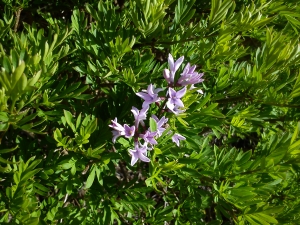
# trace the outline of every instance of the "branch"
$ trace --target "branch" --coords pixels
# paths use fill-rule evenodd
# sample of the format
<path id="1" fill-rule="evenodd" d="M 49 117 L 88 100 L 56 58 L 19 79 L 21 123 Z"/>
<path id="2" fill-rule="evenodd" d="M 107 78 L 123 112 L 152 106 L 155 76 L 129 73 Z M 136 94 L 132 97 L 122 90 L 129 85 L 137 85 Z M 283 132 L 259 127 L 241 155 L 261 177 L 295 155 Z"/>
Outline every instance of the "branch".
<path id="1" fill-rule="evenodd" d="M 20 17 L 22 10 L 20 7 L 16 12 L 16 20 L 14 28 L 14 32 L 17 32 L 17 30 L 19 23 Z"/>

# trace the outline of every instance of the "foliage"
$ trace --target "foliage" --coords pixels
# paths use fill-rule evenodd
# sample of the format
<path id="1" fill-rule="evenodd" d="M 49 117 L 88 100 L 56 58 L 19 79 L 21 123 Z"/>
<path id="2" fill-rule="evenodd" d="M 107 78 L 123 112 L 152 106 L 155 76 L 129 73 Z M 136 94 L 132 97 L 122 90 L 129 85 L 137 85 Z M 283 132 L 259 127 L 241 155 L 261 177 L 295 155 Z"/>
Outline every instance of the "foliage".
<path id="1" fill-rule="evenodd" d="M 191 0 L 124 0 L 54 1 L 50 3 L 38 0 L 1 0 L 0 8 L 0 224 L 226 224 L 298 224 L 300 213 L 299 183 L 300 155 L 300 113 L 300 50 L 299 46 L 300 18 L 300 6 L 297 0 L 252 1 L 246 0 L 213 0 L 209 1 Z M 132 106 L 142 108 L 142 100 L 136 94 L 151 84 L 165 88 L 164 69 L 168 69 L 168 56 L 170 52 L 176 59 L 184 55 L 185 61 L 176 74 L 181 74 L 187 62 L 197 66 L 196 72 L 203 73 L 204 82 L 196 85 L 197 89 L 189 90 L 182 99 L 186 111 L 181 114 L 164 114 L 169 120 L 167 129 L 157 140 L 158 144 L 148 154 L 150 163 L 138 161 L 133 167 L 130 163 L 129 149 L 134 148 L 132 139 L 119 138 L 113 144 L 111 130 L 108 126 L 115 117 L 120 123 L 132 124 L 133 116 L 130 112 Z M 171 142 L 174 130 L 186 138 L 179 147 Z M 157 129 L 155 121 L 150 119 L 151 132 Z M 154 106 L 149 109 L 153 114 L 159 112 Z"/>

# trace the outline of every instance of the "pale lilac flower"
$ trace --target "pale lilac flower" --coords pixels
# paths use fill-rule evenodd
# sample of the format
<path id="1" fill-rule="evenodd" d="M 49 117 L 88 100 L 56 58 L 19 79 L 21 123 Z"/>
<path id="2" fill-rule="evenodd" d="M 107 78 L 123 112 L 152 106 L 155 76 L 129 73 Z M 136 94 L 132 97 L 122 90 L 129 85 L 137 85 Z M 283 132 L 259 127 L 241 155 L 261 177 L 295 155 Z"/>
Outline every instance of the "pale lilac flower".
<path id="1" fill-rule="evenodd" d="M 189 90 L 192 90 L 198 87 L 193 86 L 195 85 L 193 84 L 191 85 Z M 200 89 L 199 89 L 195 91 L 199 92 L 197 93 L 204 94 L 204 92 Z"/>
<path id="2" fill-rule="evenodd" d="M 168 120 L 169 119 L 164 117 L 166 116 L 164 116 L 159 120 L 156 115 L 152 115 L 152 118 L 156 121 L 157 125 L 157 131 L 156 129 L 157 135 L 159 138 L 166 129 L 163 127 Z"/>
<path id="3" fill-rule="evenodd" d="M 170 84 L 174 83 L 174 79 L 176 71 L 178 70 L 184 59 L 184 56 L 183 56 L 178 59 L 177 59 L 175 63 L 174 62 L 173 56 L 170 54 L 169 53 L 168 62 L 170 70 L 169 69 L 165 69 L 163 73 L 163 75 L 167 82 Z"/>
<path id="4" fill-rule="evenodd" d="M 180 114 L 186 111 L 184 110 L 180 107 L 176 105 L 175 105 L 173 109 L 170 109 L 170 111 L 177 115 L 178 114 Z"/>
<path id="5" fill-rule="evenodd" d="M 169 93 L 169 98 L 167 104 L 166 104 L 168 108 L 172 111 L 174 110 L 175 106 L 182 107 L 184 107 L 184 105 L 182 101 L 181 102 L 181 98 L 185 95 L 186 91 L 186 87 L 184 87 L 184 88 L 180 90 L 177 93 L 173 88 L 169 88 L 168 95 Z"/>
<path id="6" fill-rule="evenodd" d="M 144 139 L 146 143 L 150 143 L 152 145 L 156 145 L 157 143 L 157 142 L 154 138 L 157 134 L 157 132 L 153 132 L 147 131 L 146 132 L 145 134 L 141 134 L 140 137 Z"/>
<path id="7" fill-rule="evenodd" d="M 113 135 L 112 142 L 115 143 L 117 138 L 121 136 L 123 136 L 123 135 L 120 131 L 114 130 L 112 132 Z"/>
<path id="8" fill-rule="evenodd" d="M 197 93 L 204 94 L 202 90 L 200 89 L 196 91 L 199 92 Z"/>
<path id="9" fill-rule="evenodd" d="M 147 115 L 146 114 L 149 108 L 149 106 L 148 106 L 144 108 L 143 108 L 139 111 L 136 107 L 132 107 L 132 108 L 131 112 L 133 113 L 135 120 L 135 129 L 137 130 L 139 123 L 141 123 L 144 127 L 144 124 L 143 119 L 144 121 L 147 117 Z"/>
<path id="10" fill-rule="evenodd" d="M 160 98 L 158 96 L 158 92 L 162 91 L 162 88 L 155 88 L 151 83 L 146 90 L 142 90 L 142 92 L 139 92 L 135 94 L 145 100 L 143 103 L 142 107 L 144 108 L 145 107 L 148 105 L 152 104 L 151 103 L 160 101 Z"/>
<path id="11" fill-rule="evenodd" d="M 125 130 L 123 126 L 117 122 L 117 118 L 113 119 L 115 120 L 111 120 L 112 123 L 113 124 L 108 126 L 114 129 L 112 132 L 113 136 L 112 140 L 114 144 L 116 140 L 119 136 L 121 136 L 125 135 Z"/>
<path id="12" fill-rule="evenodd" d="M 181 77 L 179 78 L 177 83 L 182 86 L 191 85 L 202 82 L 205 80 L 200 78 L 204 75 L 204 73 L 200 73 L 200 75 L 198 72 L 194 72 L 194 71 L 196 67 L 195 65 L 191 67 L 189 62 L 184 69 L 183 73 L 181 73 Z"/>
<path id="13" fill-rule="evenodd" d="M 137 161 L 139 158 L 142 161 L 146 162 L 150 162 L 150 159 L 146 156 L 147 154 L 147 143 L 146 143 L 142 145 L 138 142 L 135 142 L 134 145 L 135 145 L 135 149 L 133 150 L 130 149 L 129 152 L 131 155 L 132 156 L 131 161 L 131 166 L 133 166 Z"/>
<path id="14" fill-rule="evenodd" d="M 126 123 L 124 126 L 125 137 L 128 138 L 134 136 L 135 132 L 135 126 L 133 126 L 129 127 Z"/>
<path id="15" fill-rule="evenodd" d="M 120 124 L 117 122 L 117 118 L 113 119 L 115 120 L 111 120 L 112 123 L 113 124 L 108 126 L 112 128 L 115 130 L 119 131 L 123 134 L 125 134 L 124 127 Z"/>
<path id="16" fill-rule="evenodd" d="M 179 134 L 175 133 L 172 137 L 172 141 L 175 142 L 178 147 L 179 147 L 180 143 L 180 140 L 185 140 L 187 139 L 183 136 Z"/>

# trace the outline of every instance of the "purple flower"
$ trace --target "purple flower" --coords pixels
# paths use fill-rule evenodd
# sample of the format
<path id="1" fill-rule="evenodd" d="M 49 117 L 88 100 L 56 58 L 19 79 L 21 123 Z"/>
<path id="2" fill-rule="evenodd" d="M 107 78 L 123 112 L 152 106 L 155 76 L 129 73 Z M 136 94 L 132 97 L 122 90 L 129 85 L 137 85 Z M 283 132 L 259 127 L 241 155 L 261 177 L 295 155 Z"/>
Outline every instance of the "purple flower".
<path id="1" fill-rule="evenodd" d="M 117 118 L 113 119 L 115 120 L 111 120 L 112 123 L 113 124 L 108 126 L 112 128 L 115 130 L 119 131 L 124 134 L 125 133 L 124 128 L 122 125 L 117 122 Z"/>
<path id="2" fill-rule="evenodd" d="M 198 87 L 193 86 L 195 85 L 193 84 L 191 85 L 189 90 L 192 90 Z M 199 92 L 197 93 L 204 94 L 202 90 L 200 89 L 199 89 L 195 91 Z"/>
<path id="3" fill-rule="evenodd" d="M 164 128 L 163 127 L 168 120 L 169 119 L 164 117 L 166 116 L 164 116 L 159 120 L 156 115 L 152 115 L 152 118 L 156 121 L 157 125 L 157 135 L 159 138 L 166 129 Z"/>
<path id="4" fill-rule="evenodd" d="M 180 108 L 180 107 L 176 105 L 175 105 L 173 109 L 170 109 L 170 111 L 177 115 L 178 114 L 180 114 L 186 111 L 181 109 Z"/>
<path id="5" fill-rule="evenodd" d="M 199 92 L 197 93 L 204 94 L 202 90 L 200 89 L 196 91 Z"/>
<path id="6" fill-rule="evenodd" d="M 147 115 L 146 114 L 149 108 L 149 106 L 148 106 L 144 108 L 143 108 L 139 111 L 136 107 L 132 107 L 132 108 L 131 112 L 133 113 L 135 120 L 135 128 L 137 131 L 139 123 L 141 123 L 144 127 L 144 124 L 143 119 L 144 121 L 147 117 Z"/>
<path id="7" fill-rule="evenodd" d="M 116 140 L 119 136 L 121 136 L 125 135 L 125 129 L 122 125 L 117 122 L 117 118 L 113 119 L 115 120 L 111 120 L 112 123 L 113 124 L 108 126 L 114 129 L 112 132 L 113 136 L 112 140 L 114 144 Z"/>
<path id="8" fill-rule="evenodd" d="M 168 108 L 172 111 L 173 111 L 176 106 L 180 107 L 184 107 L 183 102 L 182 103 L 181 98 L 185 95 L 186 91 L 186 87 L 184 87 L 184 88 L 180 90 L 177 93 L 173 88 L 169 88 L 168 95 L 169 93 L 169 98 L 167 104 L 166 104 Z"/>
<path id="9" fill-rule="evenodd" d="M 180 78 L 179 79 L 177 83 L 181 85 L 182 86 L 190 85 L 202 82 L 205 80 L 203 79 L 200 78 L 204 75 L 204 73 L 200 73 L 200 75 L 198 72 L 194 72 L 194 71 L 196 67 L 195 65 L 191 67 L 189 62 L 184 69 L 183 73 L 182 73 Z"/>
<path id="10" fill-rule="evenodd" d="M 172 141 L 175 142 L 178 147 L 179 147 L 180 143 L 180 140 L 185 140 L 187 139 L 183 136 L 179 134 L 175 133 L 172 137 Z"/>
<path id="11" fill-rule="evenodd" d="M 135 147 L 135 150 L 131 150 L 130 148 L 129 152 L 131 155 L 132 156 L 131 161 L 131 166 L 133 166 L 137 161 L 139 159 L 145 162 L 150 162 L 150 159 L 146 156 L 147 152 L 147 144 L 142 145 L 138 142 L 136 142 L 134 143 Z"/>
<path id="12" fill-rule="evenodd" d="M 134 136 L 135 132 L 135 126 L 129 127 L 126 123 L 124 126 L 125 137 L 128 138 Z"/>
<path id="13" fill-rule="evenodd" d="M 113 119 L 115 120 L 111 120 L 112 123 L 113 124 L 108 126 L 114 129 L 112 132 L 113 136 L 112 140 L 114 144 L 116 140 L 119 136 L 125 136 L 127 138 L 134 136 L 135 132 L 135 126 L 130 127 L 126 124 L 123 126 L 117 122 L 117 118 Z"/>
<path id="14" fill-rule="evenodd" d="M 174 64 L 174 61 L 173 56 L 170 54 L 169 53 L 168 62 L 170 70 L 169 69 L 165 69 L 164 72 L 164 77 L 169 84 L 175 83 L 174 82 L 174 80 L 175 74 L 178 69 L 182 63 L 184 59 L 184 56 L 180 57 Z"/>
<path id="15" fill-rule="evenodd" d="M 156 90 L 152 84 L 150 84 L 147 89 L 148 90 L 141 90 L 144 92 L 139 92 L 135 94 L 145 100 L 142 106 L 143 108 L 154 102 L 156 102 L 160 101 L 159 97 L 158 96 L 158 92 L 159 92 L 163 89 L 161 88 L 157 88 Z"/>
<path id="16" fill-rule="evenodd" d="M 157 134 L 157 132 L 153 132 L 147 131 L 146 132 L 145 134 L 141 134 L 140 137 L 144 139 L 146 143 L 150 143 L 152 145 L 156 145 L 157 143 L 157 142 L 154 138 Z"/>
<path id="17" fill-rule="evenodd" d="M 113 136 L 112 140 L 114 144 L 116 141 L 116 140 L 118 137 L 123 135 L 120 131 L 114 130 L 112 132 Z"/>

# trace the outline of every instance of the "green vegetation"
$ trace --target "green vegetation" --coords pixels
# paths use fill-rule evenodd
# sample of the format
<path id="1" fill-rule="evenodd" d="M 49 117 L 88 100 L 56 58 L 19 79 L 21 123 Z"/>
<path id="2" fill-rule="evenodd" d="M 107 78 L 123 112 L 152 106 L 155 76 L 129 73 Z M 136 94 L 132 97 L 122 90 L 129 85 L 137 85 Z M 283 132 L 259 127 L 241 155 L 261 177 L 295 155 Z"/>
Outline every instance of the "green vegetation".
<path id="1" fill-rule="evenodd" d="M 300 45 L 299 41 L 300 23 L 300 5 L 298 0 L 210 0 L 86 0 L 45 1 L 39 0 L 0 0 L 0 224 L 44 224 L 136 224 L 163 225 L 220 224 L 257 225 L 280 224 L 299 224 L 300 216 Z M 194 78 L 203 72 L 203 82 L 198 79 L 194 88 L 177 79 L 191 74 L 183 71 L 188 62 L 196 66 Z M 149 106 L 147 117 L 139 128 L 135 109 L 145 109 L 141 95 Z M 169 76 L 173 70 L 170 55 L 179 60 L 184 59 L 173 80 Z M 149 83 L 163 89 L 158 93 L 145 94 Z M 169 120 L 161 125 L 152 115 Z M 183 97 L 179 94 L 182 85 L 186 90 Z M 112 130 L 116 139 L 114 144 Z"/>

